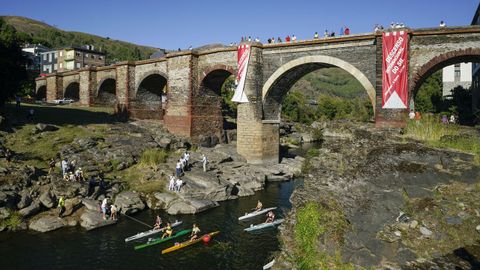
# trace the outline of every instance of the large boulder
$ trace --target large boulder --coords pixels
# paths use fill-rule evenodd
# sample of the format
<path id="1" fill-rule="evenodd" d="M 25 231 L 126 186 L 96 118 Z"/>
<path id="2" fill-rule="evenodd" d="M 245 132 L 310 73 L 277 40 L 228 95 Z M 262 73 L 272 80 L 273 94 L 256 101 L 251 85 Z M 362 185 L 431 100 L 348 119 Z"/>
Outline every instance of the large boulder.
<path id="1" fill-rule="evenodd" d="M 72 214 L 81 207 L 82 201 L 78 198 L 71 198 L 73 199 L 69 199 L 65 200 L 65 211 L 63 214 L 63 216 L 69 216 Z"/>
<path id="2" fill-rule="evenodd" d="M 15 206 L 17 198 L 17 196 L 14 192 L 8 191 L 0 191 L 0 207 L 6 206 L 4 207 L 12 208 Z"/>
<path id="3" fill-rule="evenodd" d="M 102 216 L 102 214 L 97 211 L 93 211 L 87 210 L 80 217 L 81 221 L 80 225 L 84 228 L 88 230 L 92 230 L 101 227 L 109 225 L 114 224 L 118 221 L 116 220 L 104 220 Z"/>
<path id="4" fill-rule="evenodd" d="M 21 215 L 25 218 L 32 216 L 36 214 L 41 210 L 41 206 L 39 202 L 34 202 L 27 207 L 19 210 L 20 215 Z"/>
<path id="5" fill-rule="evenodd" d="M 172 202 L 168 208 L 167 209 L 167 213 L 171 215 L 184 214 L 193 214 L 198 213 L 217 206 L 219 205 L 217 202 L 208 200 L 194 199 L 189 199 L 187 200 L 179 200 Z"/>
<path id="6" fill-rule="evenodd" d="M 147 205 L 150 209 L 158 210 L 159 209 L 165 209 L 172 201 L 176 199 L 176 196 L 172 194 L 168 193 L 155 192 L 155 193 L 148 196 L 146 201 Z"/>
<path id="7" fill-rule="evenodd" d="M 118 194 L 115 200 L 115 204 L 118 208 L 121 213 L 126 214 L 130 214 L 135 213 L 144 209 L 145 205 L 141 199 L 138 193 L 131 191 L 125 191 L 119 194 Z"/>
<path id="8" fill-rule="evenodd" d="M 55 126 L 41 123 L 38 123 L 33 129 L 33 133 L 36 134 L 48 131 L 55 131 L 59 129 Z"/>
<path id="9" fill-rule="evenodd" d="M 85 198 L 83 198 L 82 201 L 82 203 L 88 210 L 95 211 L 99 212 L 100 210 L 100 205 L 99 201 L 91 199 Z"/>
<path id="10" fill-rule="evenodd" d="M 55 201 L 50 191 L 48 190 L 42 193 L 39 198 L 41 204 L 47 208 L 53 208 L 55 205 Z"/>
<path id="11" fill-rule="evenodd" d="M 46 232 L 55 230 L 63 227 L 67 224 L 61 218 L 54 216 L 44 216 L 32 221 L 29 225 L 29 229 L 41 232 Z"/>
<path id="12" fill-rule="evenodd" d="M 25 190 L 20 193 L 20 200 L 17 204 L 17 208 L 20 209 L 22 209 L 29 206 L 32 202 L 32 200 L 28 191 L 26 190 Z"/>

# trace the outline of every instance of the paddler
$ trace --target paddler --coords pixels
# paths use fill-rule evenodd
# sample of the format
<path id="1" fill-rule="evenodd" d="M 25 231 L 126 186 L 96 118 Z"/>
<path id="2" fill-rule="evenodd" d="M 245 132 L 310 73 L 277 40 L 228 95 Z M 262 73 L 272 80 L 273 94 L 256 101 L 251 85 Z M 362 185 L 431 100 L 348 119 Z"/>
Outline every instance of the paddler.
<path id="1" fill-rule="evenodd" d="M 160 227 L 162 223 L 162 221 L 159 215 L 157 215 L 156 218 L 154 226 L 154 229 L 160 229 Z"/>
<path id="2" fill-rule="evenodd" d="M 267 218 L 265 222 L 266 223 L 271 223 L 273 222 L 275 218 L 275 214 L 271 211 L 269 211 L 266 216 L 267 216 Z"/>
<path id="3" fill-rule="evenodd" d="M 256 211 L 260 211 L 263 207 L 263 205 L 261 201 L 259 200 L 258 199 L 257 204 L 255 210 Z"/>
<path id="4" fill-rule="evenodd" d="M 191 237 L 190 241 L 192 241 L 198 238 L 198 234 L 200 233 L 200 229 L 199 228 L 196 224 L 195 222 L 193 225 L 192 231 L 190 237 Z"/>
<path id="5" fill-rule="evenodd" d="M 162 234 L 162 239 L 166 237 L 171 237 L 173 232 L 172 228 L 170 223 L 168 221 L 166 228 L 166 229 L 163 235 Z"/>

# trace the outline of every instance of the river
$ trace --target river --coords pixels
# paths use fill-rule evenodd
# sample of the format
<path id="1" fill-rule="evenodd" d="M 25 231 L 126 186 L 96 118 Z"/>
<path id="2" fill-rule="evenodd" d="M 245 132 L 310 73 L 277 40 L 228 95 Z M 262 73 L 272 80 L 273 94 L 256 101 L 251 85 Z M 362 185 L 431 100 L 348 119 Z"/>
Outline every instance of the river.
<path id="1" fill-rule="evenodd" d="M 261 200 L 265 207 L 276 206 L 280 208 L 276 210 L 277 217 L 283 216 L 291 207 L 289 200 L 296 182 L 272 183 L 267 185 L 263 191 L 257 191 L 255 195 L 225 202 L 221 202 L 219 207 L 194 215 L 168 216 L 165 212 L 149 210 L 141 212 L 133 217 L 147 223 L 152 223 L 156 214 L 160 214 L 164 221 L 179 219 L 185 223 L 178 229 L 190 228 L 194 221 L 198 224 L 202 232 L 221 231 L 220 235 L 214 237 L 209 244 L 200 243 L 162 256 L 161 250 L 172 245 L 172 241 L 137 251 L 133 249 L 135 243 L 125 243 L 124 238 L 149 229 L 145 226 L 124 217 L 118 224 L 88 232 L 79 227 L 69 228 L 47 233 L 37 233 L 29 231 L 0 234 L 0 264 L 2 269 L 153 269 L 259 269 L 270 260 L 272 253 L 279 250 L 279 242 L 277 238 L 277 230 L 270 228 L 254 234 L 242 231 L 252 223 L 260 223 L 264 221 L 264 216 L 260 216 L 245 222 L 239 222 L 238 217 L 242 215 L 256 205 L 256 200 Z"/>

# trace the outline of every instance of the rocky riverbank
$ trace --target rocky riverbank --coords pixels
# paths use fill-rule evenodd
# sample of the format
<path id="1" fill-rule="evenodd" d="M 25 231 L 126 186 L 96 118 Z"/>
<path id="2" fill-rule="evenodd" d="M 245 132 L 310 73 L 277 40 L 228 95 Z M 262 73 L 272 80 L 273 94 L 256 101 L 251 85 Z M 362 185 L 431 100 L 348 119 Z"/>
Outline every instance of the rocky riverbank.
<path id="1" fill-rule="evenodd" d="M 355 268 L 394 269 L 473 269 L 480 266 L 478 262 L 480 255 L 478 245 L 480 225 L 480 205 L 479 201 L 480 177 L 480 168 L 472 155 L 450 150 L 435 149 L 401 136 L 401 130 L 379 130 L 370 125 L 353 125 L 349 123 L 331 123 L 324 126 L 324 142 L 317 155 L 304 163 L 305 174 L 304 183 L 293 192 L 291 199 L 293 207 L 280 231 L 283 247 L 274 269 L 319 269 L 351 269 Z"/>
<path id="2" fill-rule="evenodd" d="M 170 134 L 157 123 L 145 121 L 136 122 L 88 125 L 80 126 L 63 126 L 47 124 L 29 124 L 10 127 L 10 132 L 0 132 L 0 157 L 4 157 L 4 150 L 8 148 L 14 151 L 14 157 L 10 165 L 3 161 L 0 165 L 0 231 L 29 229 L 42 232 L 52 231 L 67 226 L 81 226 L 88 230 L 115 223 L 115 221 L 104 220 L 99 212 L 99 202 L 106 197 L 118 207 L 121 214 L 133 214 L 146 208 L 164 210 L 170 214 L 194 214 L 218 206 L 218 202 L 251 195 L 256 191 L 262 189 L 267 181 L 284 181 L 293 179 L 294 175 L 299 174 L 303 158 L 285 158 L 281 164 L 272 166 L 247 165 L 244 159 L 236 153 L 235 142 L 228 144 L 219 144 L 211 138 L 205 138 L 197 145 L 193 145 L 190 141 Z M 76 161 L 76 167 L 81 168 L 87 178 L 104 179 L 105 183 L 89 192 L 87 182 L 64 181 L 60 172 L 60 161 L 64 158 Z M 191 166 L 182 177 L 184 184 L 179 192 L 168 191 L 167 177 L 175 171 L 176 161 L 188 148 L 191 152 L 190 161 Z M 66 210 L 62 217 L 58 217 L 57 203 L 60 197 L 64 197 Z M 162 154 L 163 159 L 153 161 L 145 159 L 145 151 Z M 48 174 L 48 160 L 54 156 L 57 162 L 54 173 Z M 202 153 L 209 158 L 208 171 L 204 172 L 200 162 Z M 234 140 L 234 133 L 230 132 L 227 137 Z"/>

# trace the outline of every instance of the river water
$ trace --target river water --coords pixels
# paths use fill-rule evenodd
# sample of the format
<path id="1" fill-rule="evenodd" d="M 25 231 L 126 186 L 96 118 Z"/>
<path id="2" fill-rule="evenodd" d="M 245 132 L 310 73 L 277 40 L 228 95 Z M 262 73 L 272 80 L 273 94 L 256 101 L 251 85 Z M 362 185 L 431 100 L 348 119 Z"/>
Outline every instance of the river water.
<path id="1" fill-rule="evenodd" d="M 148 230 L 146 226 L 128 219 L 124 217 L 118 224 L 87 232 L 79 227 L 63 229 L 48 233 L 22 232 L 0 234 L 0 269 L 163 269 L 259 269 L 270 260 L 272 253 L 280 249 L 276 229 L 270 228 L 254 234 L 242 231 L 252 223 L 260 223 L 264 221 L 263 215 L 244 222 L 239 222 L 237 218 L 255 206 L 258 199 L 262 201 L 265 207 L 276 206 L 280 208 L 276 210 L 277 217 L 283 216 L 291 207 L 289 199 L 296 182 L 269 183 L 264 190 L 256 192 L 254 196 L 246 197 L 220 203 L 219 207 L 194 215 L 168 216 L 165 212 L 148 210 L 135 215 L 135 218 L 150 224 L 158 212 L 164 221 L 178 219 L 184 222 L 178 229 L 190 228 L 194 221 L 198 224 L 203 233 L 218 230 L 222 232 L 213 238 L 209 244 L 200 243 L 162 256 L 161 250 L 171 246 L 173 241 L 136 251 L 133 248 L 135 243 L 125 243 L 124 239 L 141 231 Z"/>

